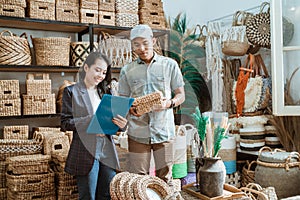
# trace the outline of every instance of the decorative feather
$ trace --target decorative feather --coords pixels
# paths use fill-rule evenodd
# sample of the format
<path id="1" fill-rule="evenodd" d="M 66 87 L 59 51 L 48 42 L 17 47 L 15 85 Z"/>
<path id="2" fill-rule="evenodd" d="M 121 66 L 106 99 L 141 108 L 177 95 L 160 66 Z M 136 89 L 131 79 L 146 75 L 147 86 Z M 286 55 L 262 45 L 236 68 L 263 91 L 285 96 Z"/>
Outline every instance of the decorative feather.
<path id="1" fill-rule="evenodd" d="M 221 142 L 224 138 L 228 138 L 227 137 L 225 134 L 225 129 L 220 127 L 221 126 L 217 126 L 214 131 L 214 150 L 213 157 L 216 157 L 217 156 L 219 151 L 221 147 Z"/>

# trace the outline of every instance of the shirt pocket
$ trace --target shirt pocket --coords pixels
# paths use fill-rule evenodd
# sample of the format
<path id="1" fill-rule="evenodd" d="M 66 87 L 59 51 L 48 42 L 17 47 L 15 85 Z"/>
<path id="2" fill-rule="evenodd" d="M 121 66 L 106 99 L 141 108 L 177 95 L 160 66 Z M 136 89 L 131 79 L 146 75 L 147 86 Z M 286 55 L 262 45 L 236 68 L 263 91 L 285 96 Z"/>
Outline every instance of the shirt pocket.
<path id="1" fill-rule="evenodd" d="M 155 76 L 155 82 L 153 82 L 157 85 L 157 89 L 160 91 L 165 91 L 167 85 L 166 82 L 166 78 L 163 76 Z"/>
<path id="2" fill-rule="evenodd" d="M 131 92 L 133 97 L 139 96 L 143 95 L 143 92 L 146 86 L 146 84 L 144 80 L 140 79 L 135 79 L 131 81 Z"/>

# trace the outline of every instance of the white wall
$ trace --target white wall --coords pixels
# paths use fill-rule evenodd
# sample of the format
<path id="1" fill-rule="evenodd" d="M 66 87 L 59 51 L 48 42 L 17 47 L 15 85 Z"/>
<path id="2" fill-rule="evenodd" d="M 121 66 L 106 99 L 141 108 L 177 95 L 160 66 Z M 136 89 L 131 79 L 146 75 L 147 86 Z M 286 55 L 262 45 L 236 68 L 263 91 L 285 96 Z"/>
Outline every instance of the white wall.
<path id="1" fill-rule="evenodd" d="M 232 14 L 239 10 L 245 10 L 259 6 L 263 1 L 261 0 L 202 0 L 161 0 L 163 1 L 165 16 L 170 17 L 172 21 L 178 14 L 178 13 L 182 12 L 186 13 L 187 18 L 189 27 L 193 27 L 197 24 L 204 25 L 202 24 L 207 24 L 208 21 Z"/>

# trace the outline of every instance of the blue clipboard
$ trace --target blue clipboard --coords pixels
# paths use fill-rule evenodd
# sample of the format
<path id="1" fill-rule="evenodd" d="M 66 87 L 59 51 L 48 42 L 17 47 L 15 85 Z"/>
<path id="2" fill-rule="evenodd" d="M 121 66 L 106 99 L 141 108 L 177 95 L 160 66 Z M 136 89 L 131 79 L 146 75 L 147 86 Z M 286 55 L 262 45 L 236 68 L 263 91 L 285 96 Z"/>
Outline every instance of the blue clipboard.
<path id="1" fill-rule="evenodd" d="M 122 115 L 120 116 L 126 117 L 127 114 L 131 106 L 134 101 L 134 98 L 131 98 L 119 96 L 114 96 L 106 94 L 104 94 L 98 107 L 95 114 L 93 116 L 86 131 L 89 134 L 97 134 L 102 133 L 110 135 L 114 135 L 118 131 L 119 127 L 112 122 L 113 117 L 117 115 Z"/>

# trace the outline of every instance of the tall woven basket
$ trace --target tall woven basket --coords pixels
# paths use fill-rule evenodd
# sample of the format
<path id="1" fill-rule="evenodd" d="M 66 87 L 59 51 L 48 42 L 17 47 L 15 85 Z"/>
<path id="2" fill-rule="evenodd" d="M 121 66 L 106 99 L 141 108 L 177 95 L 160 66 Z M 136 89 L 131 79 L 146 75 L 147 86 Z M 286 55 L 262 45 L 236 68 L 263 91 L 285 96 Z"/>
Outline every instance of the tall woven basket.
<path id="1" fill-rule="evenodd" d="M 49 66 L 69 66 L 69 62 L 70 44 L 71 40 L 70 37 L 66 38 L 67 37 L 50 37 L 46 38 L 31 38 L 33 43 L 34 51 L 35 51 L 36 65 Z"/>
<path id="2" fill-rule="evenodd" d="M 0 64 L 6 65 L 30 65 L 31 63 L 31 57 L 29 44 L 27 38 L 26 33 L 21 34 L 21 36 L 17 36 L 11 32 L 7 30 L 3 30 L 0 34 Z"/>

